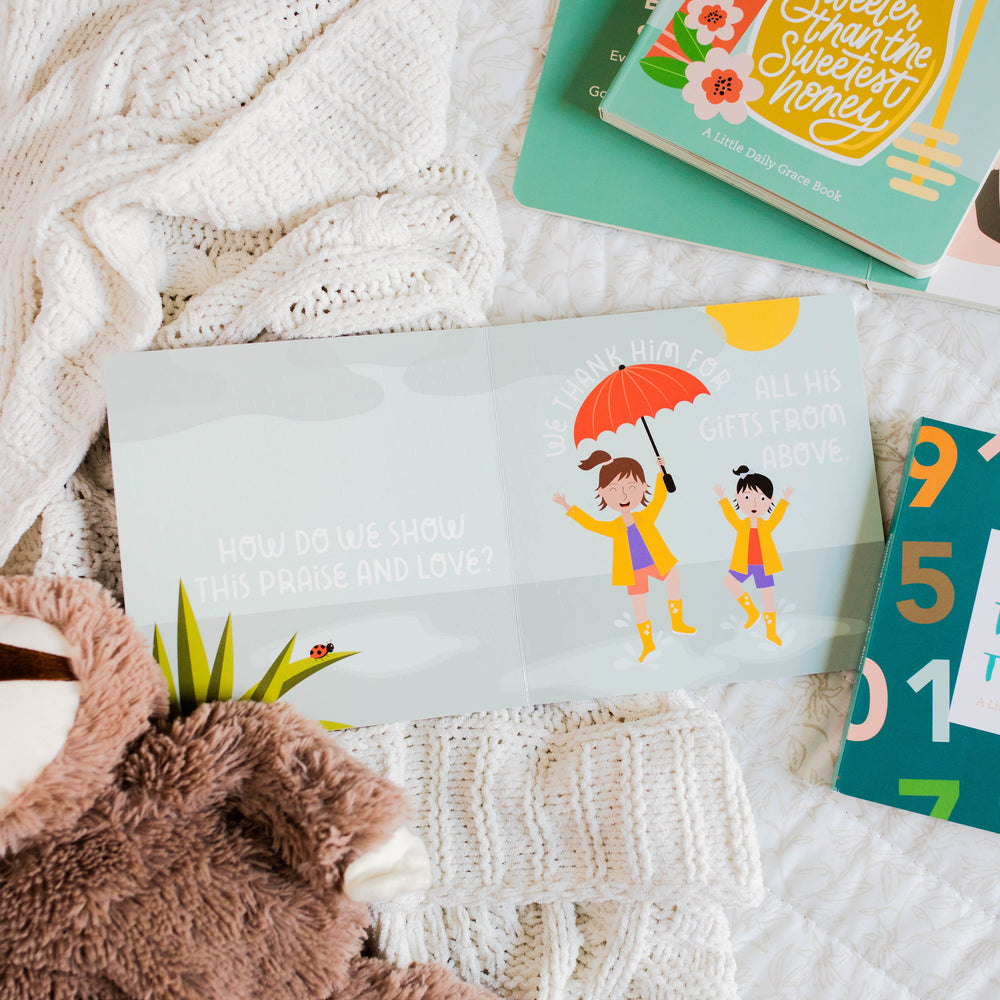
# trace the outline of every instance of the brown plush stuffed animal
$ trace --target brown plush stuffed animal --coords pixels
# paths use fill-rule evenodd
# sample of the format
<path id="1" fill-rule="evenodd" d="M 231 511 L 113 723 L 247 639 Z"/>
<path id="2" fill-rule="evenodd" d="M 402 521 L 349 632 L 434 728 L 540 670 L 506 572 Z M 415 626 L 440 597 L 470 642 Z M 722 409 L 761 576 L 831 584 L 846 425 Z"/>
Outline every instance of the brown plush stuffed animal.
<path id="1" fill-rule="evenodd" d="M 413 965 L 403 970 L 362 954 L 370 914 L 363 902 L 387 886 L 411 887 L 421 868 L 418 855 L 398 830 L 407 813 L 403 792 L 350 757 L 317 726 L 283 705 L 232 701 L 202 706 L 187 718 L 168 721 L 165 681 L 142 639 L 108 594 L 93 583 L 25 577 L 0 578 L 0 996 L 5 1000 L 186 1000 L 322 1000 L 330 997 L 354 1000 L 486 1000 L 488 994 L 459 980 L 441 966 Z"/>

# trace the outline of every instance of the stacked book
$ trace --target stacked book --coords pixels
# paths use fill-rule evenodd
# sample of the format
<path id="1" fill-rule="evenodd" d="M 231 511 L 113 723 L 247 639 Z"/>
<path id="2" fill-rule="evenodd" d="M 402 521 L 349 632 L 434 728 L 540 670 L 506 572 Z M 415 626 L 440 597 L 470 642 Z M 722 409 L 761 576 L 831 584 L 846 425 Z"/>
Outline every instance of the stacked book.
<path id="1" fill-rule="evenodd" d="M 982 98 L 990 65 L 990 41 L 1000 36 L 1000 11 L 979 0 L 951 0 L 947 3 L 816 0 L 812 5 L 763 0 L 628 0 L 564 0 L 558 12 L 515 181 L 516 197 L 530 207 L 850 276 L 876 287 L 889 287 L 1000 308 L 996 277 L 1000 263 L 1000 205 L 997 167 L 1000 132 L 984 120 Z"/>

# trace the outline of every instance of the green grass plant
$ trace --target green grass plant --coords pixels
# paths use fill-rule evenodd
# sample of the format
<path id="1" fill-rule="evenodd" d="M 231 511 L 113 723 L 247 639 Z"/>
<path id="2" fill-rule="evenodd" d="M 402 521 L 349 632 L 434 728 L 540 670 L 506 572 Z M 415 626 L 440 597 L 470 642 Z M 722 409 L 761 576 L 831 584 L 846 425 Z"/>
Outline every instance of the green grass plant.
<path id="1" fill-rule="evenodd" d="M 153 656 L 166 678 L 172 714 L 187 715 L 204 702 L 229 700 L 233 699 L 234 663 L 232 615 L 228 616 L 211 665 L 201 635 L 201 630 L 182 581 L 179 582 L 176 680 L 158 625 L 154 625 Z M 298 684 L 335 662 L 356 654 L 357 651 L 333 651 L 319 658 L 308 657 L 291 660 L 297 634 L 292 636 L 260 680 L 239 696 L 239 700 L 276 701 Z M 348 724 L 321 720 L 320 724 L 328 730 L 348 728 Z"/>

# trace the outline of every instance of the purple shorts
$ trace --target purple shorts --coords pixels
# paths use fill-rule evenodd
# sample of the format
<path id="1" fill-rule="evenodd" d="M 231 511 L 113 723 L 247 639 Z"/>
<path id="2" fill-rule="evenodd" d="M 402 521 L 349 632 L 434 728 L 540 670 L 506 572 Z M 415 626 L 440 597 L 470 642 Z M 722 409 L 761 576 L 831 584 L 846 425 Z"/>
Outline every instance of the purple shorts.
<path id="1" fill-rule="evenodd" d="M 752 564 L 748 566 L 749 573 L 742 573 L 731 569 L 729 572 L 736 580 L 742 583 L 752 576 L 757 589 L 765 589 L 774 586 L 774 575 L 766 574 L 762 565 L 758 564 Z"/>

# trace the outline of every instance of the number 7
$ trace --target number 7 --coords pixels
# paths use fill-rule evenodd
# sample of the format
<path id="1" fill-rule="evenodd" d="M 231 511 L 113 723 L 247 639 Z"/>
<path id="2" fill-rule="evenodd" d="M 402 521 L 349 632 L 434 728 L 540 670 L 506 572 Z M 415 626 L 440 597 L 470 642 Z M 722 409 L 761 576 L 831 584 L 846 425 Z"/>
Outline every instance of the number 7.
<path id="1" fill-rule="evenodd" d="M 960 787 L 960 780 L 936 779 L 901 779 L 899 781 L 899 796 L 917 796 L 934 797 L 938 799 L 928 815 L 935 818 L 948 819 L 956 804 L 959 797 Z"/>

